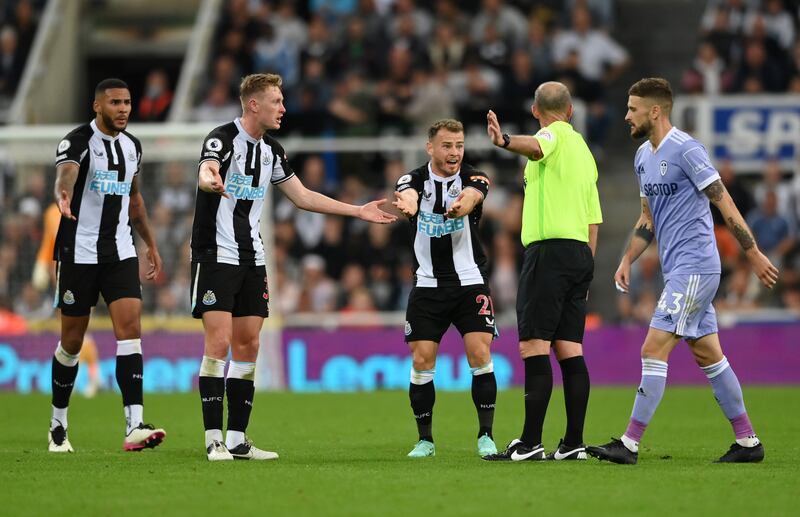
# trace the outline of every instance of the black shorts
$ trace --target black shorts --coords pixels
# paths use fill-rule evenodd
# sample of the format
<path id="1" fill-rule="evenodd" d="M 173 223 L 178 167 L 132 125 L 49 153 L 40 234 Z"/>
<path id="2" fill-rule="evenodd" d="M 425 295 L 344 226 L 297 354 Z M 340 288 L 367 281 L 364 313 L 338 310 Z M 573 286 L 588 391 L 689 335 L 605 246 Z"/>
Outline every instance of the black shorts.
<path id="1" fill-rule="evenodd" d="M 462 335 L 471 332 L 485 332 L 496 335 L 495 316 L 489 288 L 485 284 L 453 287 L 414 287 L 410 293 L 406 313 L 405 342 L 425 340 L 439 342 L 452 322 Z"/>
<path id="2" fill-rule="evenodd" d="M 54 302 L 55 307 L 59 308 L 63 315 L 75 317 L 89 315 L 92 309 L 96 304 L 101 293 L 107 305 L 120 298 L 134 298 L 141 299 L 141 286 L 139 278 L 139 263 L 137 257 L 132 257 L 118 262 L 95 264 L 78 264 L 58 261 L 56 265 L 56 298 Z"/>
<path id="3" fill-rule="evenodd" d="M 579 241 L 562 239 L 552 239 L 534 243 L 525 249 L 523 266 L 520 276 L 516 307 L 519 337 L 521 341 L 533 339 L 554 340 L 562 340 L 582 343 L 584 335 L 588 289 L 593 277 L 594 261 L 588 244 Z"/>
<path id="4" fill-rule="evenodd" d="M 266 270 L 265 266 L 248 266 L 212 263 L 191 263 L 191 289 L 192 317 L 201 319 L 204 312 L 215 311 L 230 312 L 233 317 L 252 316 L 268 317 L 269 312 L 268 308 L 269 298 Z"/>

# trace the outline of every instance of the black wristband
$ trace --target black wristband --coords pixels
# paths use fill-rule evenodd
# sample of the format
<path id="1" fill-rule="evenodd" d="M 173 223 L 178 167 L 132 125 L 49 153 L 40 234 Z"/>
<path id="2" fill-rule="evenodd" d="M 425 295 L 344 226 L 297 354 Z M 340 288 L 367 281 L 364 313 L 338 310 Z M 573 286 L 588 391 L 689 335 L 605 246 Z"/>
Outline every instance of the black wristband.
<path id="1" fill-rule="evenodd" d="M 502 136 L 503 140 L 503 144 L 501 146 L 502 148 L 506 148 L 510 145 L 511 139 L 511 138 L 507 133 L 503 133 Z"/>

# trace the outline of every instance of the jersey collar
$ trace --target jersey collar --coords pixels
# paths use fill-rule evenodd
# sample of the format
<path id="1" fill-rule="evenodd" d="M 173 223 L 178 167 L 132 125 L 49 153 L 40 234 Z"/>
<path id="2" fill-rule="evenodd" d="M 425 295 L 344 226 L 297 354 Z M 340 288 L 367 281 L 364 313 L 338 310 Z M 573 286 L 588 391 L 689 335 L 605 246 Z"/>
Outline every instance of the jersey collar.
<path id="1" fill-rule="evenodd" d="M 94 119 L 89 123 L 92 129 L 96 135 L 105 140 L 113 142 L 117 140 L 122 133 L 123 132 L 119 132 L 116 137 L 113 137 L 104 133 L 97 127 L 96 120 Z"/>
<path id="2" fill-rule="evenodd" d="M 656 154 L 658 151 L 673 134 L 673 133 L 677 132 L 677 127 L 673 126 L 664 137 L 657 147 L 653 150 L 652 143 L 650 143 L 649 147 L 652 153 L 652 154 Z"/>
<path id="3" fill-rule="evenodd" d="M 249 142 L 255 144 L 260 140 L 255 139 L 250 135 L 246 131 L 241 123 L 240 118 L 237 117 L 234 122 L 240 134 Z"/>
<path id="4" fill-rule="evenodd" d="M 453 179 L 460 174 L 461 170 L 459 169 L 454 175 L 450 176 L 442 176 L 434 172 L 432 168 L 431 161 L 429 161 L 427 165 L 429 174 L 433 179 L 441 181 L 448 181 L 451 179 Z"/>

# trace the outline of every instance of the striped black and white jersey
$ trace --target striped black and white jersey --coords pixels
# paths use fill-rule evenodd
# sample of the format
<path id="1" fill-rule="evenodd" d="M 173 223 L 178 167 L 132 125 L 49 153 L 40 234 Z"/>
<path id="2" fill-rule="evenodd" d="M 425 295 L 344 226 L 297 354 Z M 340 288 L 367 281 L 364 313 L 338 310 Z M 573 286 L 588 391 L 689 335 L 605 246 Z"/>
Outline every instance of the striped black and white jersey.
<path id="1" fill-rule="evenodd" d="M 139 173 L 142 153 L 141 142 L 125 130 L 114 137 L 101 133 L 94 120 L 69 133 L 59 144 L 57 149 L 56 166 L 70 162 L 79 164 L 79 172 L 73 192 L 70 208 L 77 220 L 61 218 L 54 249 L 54 260 L 79 264 L 92 264 L 116 262 L 136 256 L 129 216 L 130 195 L 133 178 Z"/>
<path id="2" fill-rule="evenodd" d="M 411 188 L 417 191 L 419 197 L 417 214 L 410 219 L 414 250 L 415 282 L 416 287 L 446 287 L 485 284 L 487 277 L 487 259 L 479 240 L 478 226 L 482 213 L 482 204 L 477 205 L 471 213 L 461 218 L 449 219 L 445 214 L 464 188 L 476 188 L 485 197 L 488 192 L 489 180 L 484 173 L 464 165 L 459 173 L 450 177 L 440 176 L 433 172 L 429 163 L 404 175 L 398 179 L 395 190 L 402 191 Z"/>
<path id="3" fill-rule="evenodd" d="M 214 160 L 220 164 L 219 172 L 229 198 L 201 191 L 198 187 L 191 243 L 192 261 L 202 263 L 220 263 L 236 265 L 265 265 L 264 250 L 259 230 L 264 201 L 270 184 L 278 184 L 288 180 L 294 175 L 282 147 L 276 140 L 265 134 L 261 140 L 252 139 L 237 119 L 211 131 L 204 141 L 200 161 Z"/>

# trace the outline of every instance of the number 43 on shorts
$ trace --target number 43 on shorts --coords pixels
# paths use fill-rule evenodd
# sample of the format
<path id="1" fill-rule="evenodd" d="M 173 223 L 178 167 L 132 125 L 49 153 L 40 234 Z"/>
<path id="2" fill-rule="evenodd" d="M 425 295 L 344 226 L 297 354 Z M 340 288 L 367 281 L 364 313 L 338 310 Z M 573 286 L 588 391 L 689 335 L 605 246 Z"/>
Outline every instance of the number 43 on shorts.
<path id="1" fill-rule="evenodd" d="M 672 314 L 678 314 L 681 310 L 681 301 L 685 295 L 681 293 L 670 293 L 673 299 L 668 307 L 667 294 L 666 289 L 662 294 L 657 304 L 658 310 Z"/>

